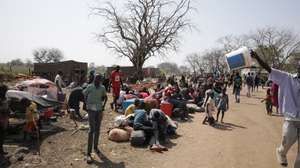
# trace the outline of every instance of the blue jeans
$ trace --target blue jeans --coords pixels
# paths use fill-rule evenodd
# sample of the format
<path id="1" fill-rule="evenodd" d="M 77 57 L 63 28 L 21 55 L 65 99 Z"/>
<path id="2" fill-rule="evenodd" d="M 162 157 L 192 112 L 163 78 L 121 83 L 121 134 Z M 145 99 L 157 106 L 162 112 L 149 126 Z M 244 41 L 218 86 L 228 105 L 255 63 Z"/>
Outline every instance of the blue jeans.
<path id="1" fill-rule="evenodd" d="M 93 145 L 94 145 L 94 149 L 97 149 L 98 145 L 99 138 L 100 134 L 100 129 L 102 118 L 103 116 L 102 111 L 96 111 L 88 110 L 88 114 L 89 128 L 88 141 L 88 145 L 87 154 L 91 154 Z"/>

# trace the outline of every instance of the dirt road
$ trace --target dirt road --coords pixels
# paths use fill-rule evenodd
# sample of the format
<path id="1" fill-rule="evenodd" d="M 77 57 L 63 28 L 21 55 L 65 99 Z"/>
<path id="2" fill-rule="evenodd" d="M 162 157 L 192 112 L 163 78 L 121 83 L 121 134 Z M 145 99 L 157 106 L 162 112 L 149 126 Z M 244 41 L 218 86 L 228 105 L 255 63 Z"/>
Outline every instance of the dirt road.
<path id="1" fill-rule="evenodd" d="M 117 114 L 109 110 L 105 111 L 104 121 L 101 128 L 100 148 L 104 154 L 94 164 L 90 165 L 85 164 L 84 156 L 86 151 L 87 131 L 80 131 L 72 136 L 72 122 L 67 119 L 62 119 L 57 124 L 63 128 L 60 133 L 47 137 L 43 140 L 41 148 L 42 154 L 40 164 L 29 164 L 30 167 L 88 167 L 139 168 L 143 167 L 148 168 L 252 168 L 256 167 L 261 168 L 275 168 L 280 167 L 276 160 L 275 150 L 276 146 L 280 144 L 281 138 L 281 129 L 283 118 L 276 116 L 267 116 L 264 108 L 264 104 L 259 101 L 264 95 L 266 90 L 261 90 L 257 92 L 250 98 L 242 96 L 240 105 L 235 103 L 229 89 L 230 101 L 230 110 L 226 112 L 224 120 L 225 124 L 215 128 L 201 124 L 204 114 L 200 113 L 193 114 L 191 122 L 180 123 L 178 131 L 179 137 L 171 140 L 169 151 L 162 154 L 150 152 L 147 148 L 132 148 L 129 143 L 115 143 L 108 140 L 106 132 L 111 125 L 113 118 Z M 294 145 L 288 155 L 289 167 L 292 167 L 295 158 L 297 145 Z M 11 165 L 11 167 L 23 167 L 30 159 L 25 158 L 23 162 Z M 242 95 L 245 95 L 244 89 Z"/>
<path id="2" fill-rule="evenodd" d="M 237 105 L 234 101 L 233 96 L 230 96 L 230 110 L 225 113 L 224 126 L 219 129 L 214 128 L 206 125 L 202 125 L 203 114 L 198 114 L 194 115 L 193 122 L 181 124 L 179 131 L 179 133 L 183 136 L 176 141 L 177 145 L 167 153 L 160 156 L 155 156 L 155 163 L 152 167 L 165 167 L 208 168 L 252 168 L 256 167 L 263 168 L 275 168 L 280 167 L 277 163 L 275 152 L 275 148 L 280 144 L 281 138 L 281 129 L 283 118 L 276 116 L 268 116 L 265 111 L 263 103 L 260 103 L 260 99 L 265 93 L 263 89 L 258 92 L 254 92 L 254 95 L 250 98 L 243 96 L 241 98 L 241 103 Z M 289 167 L 292 167 L 295 158 L 297 145 L 294 145 L 288 155 Z M 244 90 L 241 95 L 245 95 Z"/>

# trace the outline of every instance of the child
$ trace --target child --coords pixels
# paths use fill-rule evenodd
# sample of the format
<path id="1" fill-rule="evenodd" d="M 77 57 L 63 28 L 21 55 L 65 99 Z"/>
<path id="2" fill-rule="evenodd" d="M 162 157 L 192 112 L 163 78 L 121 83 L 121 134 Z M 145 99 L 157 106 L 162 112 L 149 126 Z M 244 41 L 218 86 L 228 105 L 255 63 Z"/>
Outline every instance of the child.
<path id="1" fill-rule="evenodd" d="M 217 118 L 216 120 L 218 123 L 218 120 L 220 112 L 222 112 L 221 123 L 223 123 L 224 114 L 229 108 L 229 99 L 227 94 L 226 93 L 226 89 L 225 87 L 222 91 L 222 92 L 219 97 L 217 108 L 218 110 L 217 114 Z"/>
<path id="2" fill-rule="evenodd" d="M 134 113 L 134 110 L 138 109 L 136 108 L 139 107 L 140 104 L 140 100 L 139 99 L 135 99 L 134 104 L 129 105 L 126 109 L 124 114 L 126 117 L 129 116 L 129 115 Z"/>
<path id="3" fill-rule="evenodd" d="M 26 111 L 26 123 L 24 129 L 24 140 L 26 140 L 28 134 L 31 134 L 37 132 L 35 131 L 39 131 L 38 128 L 38 124 L 39 116 L 37 112 L 37 105 L 33 102 L 25 98 L 24 97 L 21 101 L 21 103 L 25 105 Z"/>
<path id="4" fill-rule="evenodd" d="M 266 110 L 268 115 L 271 115 L 272 113 L 272 100 L 271 89 L 269 89 L 271 88 L 267 89 L 266 99 L 265 97 L 261 102 L 264 102 L 265 100 Z"/>
<path id="5" fill-rule="evenodd" d="M 203 121 L 202 124 L 206 124 L 207 120 L 209 124 L 210 125 L 214 125 L 215 121 L 213 117 L 213 111 L 215 111 L 215 102 L 213 98 L 214 94 L 212 90 L 208 90 L 206 93 L 207 96 L 206 101 L 204 105 L 205 106 L 206 116 Z"/>

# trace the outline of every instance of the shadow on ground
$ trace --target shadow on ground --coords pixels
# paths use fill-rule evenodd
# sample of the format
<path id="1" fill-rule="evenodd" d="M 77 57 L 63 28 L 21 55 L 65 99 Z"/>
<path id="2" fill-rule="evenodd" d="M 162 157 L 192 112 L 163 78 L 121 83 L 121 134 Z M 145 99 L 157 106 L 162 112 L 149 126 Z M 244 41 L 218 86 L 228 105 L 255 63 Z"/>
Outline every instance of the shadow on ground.
<path id="1" fill-rule="evenodd" d="M 100 158 L 102 162 L 96 161 L 94 160 L 92 164 L 93 164 L 100 168 L 125 168 L 125 164 L 126 163 L 122 162 L 117 163 L 113 162 L 108 158 L 101 152 L 96 155 Z"/>
<path id="2" fill-rule="evenodd" d="M 215 123 L 215 125 L 213 127 L 220 130 L 231 131 L 236 128 L 247 129 L 246 127 L 239 125 L 231 123 Z"/>

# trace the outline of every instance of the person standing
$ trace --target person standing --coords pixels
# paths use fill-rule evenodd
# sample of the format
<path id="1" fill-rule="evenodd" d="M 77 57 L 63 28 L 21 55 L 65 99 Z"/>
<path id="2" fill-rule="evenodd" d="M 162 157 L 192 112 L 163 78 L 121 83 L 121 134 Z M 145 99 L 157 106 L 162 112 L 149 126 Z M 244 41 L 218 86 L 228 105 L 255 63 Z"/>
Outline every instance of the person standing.
<path id="1" fill-rule="evenodd" d="M 95 75 L 94 81 L 93 83 L 88 85 L 86 89 L 82 90 L 85 97 L 88 115 L 89 127 L 88 141 L 87 156 L 87 162 L 88 164 L 92 162 L 93 160 L 91 156 L 92 148 L 94 146 L 94 150 L 97 154 L 101 152 L 98 148 L 98 143 L 100 132 L 100 128 L 103 115 L 103 100 L 107 97 L 105 88 L 101 83 L 101 77 L 99 74 Z"/>
<path id="2" fill-rule="evenodd" d="M 25 113 L 26 123 L 24 127 L 24 138 L 25 142 L 27 140 L 27 136 L 36 133 L 36 135 L 39 135 L 39 115 L 37 109 L 37 104 L 34 102 L 26 98 L 22 98 L 21 101 L 21 105 L 22 103 L 25 107 Z"/>
<path id="3" fill-rule="evenodd" d="M 218 122 L 220 112 L 222 113 L 221 122 L 222 124 L 223 122 L 224 114 L 229 108 L 229 99 L 227 94 L 226 93 L 226 89 L 225 87 L 222 91 L 222 92 L 219 97 L 219 100 L 217 106 L 218 111 L 217 113 L 217 117 L 216 121 Z"/>
<path id="4" fill-rule="evenodd" d="M 66 86 L 63 80 L 62 79 L 63 74 L 62 71 L 58 71 L 58 72 L 55 78 L 55 81 L 54 81 L 57 87 L 58 87 L 58 91 L 61 92 L 62 92 L 62 88 Z"/>
<path id="5" fill-rule="evenodd" d="M 95 75 L 95 71 L 93 70 L 92 69 L 89 73 L 88 79 L 87 83 L 90 84 L 92 84 L 94 80 Z"/>
<path id="6" fill-rule="evenodd" d="M 253 82 L 252 76 L 250 74 L 250 72 L 249 72 L 245 79 L 246 80 L 247 90 L 247 97 L 250 97 L 251 95 L 251 90 Z"/>
<path id="7" fill-rule="evenodd" d="M 55 81 L 54 81 L 58 89 L 57 94 L 57 100 L 61 102 L 63 102 L 65 98 L 65 96 L 62 89 L 65 87 L 66 87 L 66 85 L 63 80 L 62 78 L 63 74 L 62 71 L 58 71 L 58 73 L 55 78 Z"/>
<path id="8" fill-rule="evenodd" d="M 277 114 L 279 113 L 278 108 L 279 108 L 278 105 L 278 93 L 279 87 L 276 83 L 272 82 L 271 90 L 272 100 L 272 107 L 273 105 L 276 109 L 276 114 Z"/>
<path id="9" fill-rule="evenodd" d="M 259 86 L 261 82 L 260 75 L 258 72 L 255 76 L 254 80 L 256 91 L 258 91 Z"/>
<path id="10" fill-rule="evenodd" d="M 112 106 L 110 107 L 116 111 L 117 111 L 117 101 L 120 95 L 120 90 L 122 85 L 123 85 L 122 83 L 120 70 L 120 66 L 116 66 L 115 70 L 113 71 L 112 72 L 110 78 L 111 85 L 112 87 L 113 101 L 110 105 Z"/>
<path id="11" fill-rule="evenodd" d="M 278 162 L 283 166 L 287 166 L 288 164 L 286 155 L 291 147 L 296 141 L 300 141 L 299 133 L 300 125 L 300 100 L 299 102 L 300 94 L 300 64 L 298 64 L 297 69 L 297 75 L 295 76 L 287 72 L 281 71 L 277 69 L 272 68 L 266 63 L 253 51 L 251 51 L 251 55 L 269 74 L 269 79 L 278 84 L 280 90 L 279 95 L 279 100 L 278 102 L 280 111 L 284 114 L 285 119 L 282 130 L 283 132 L 281 145 L 276 149 L 276 154 Z M 294 165 L 295 168 L 300 168 L 300 160 L 299 149 L 296 157 Z"/>
<path id="12" fill-rule="evenodd" d="M 242 88 L 242 79 L 239 73 L 240 72 L 237 72 L 235 77 L 234 78 L 233 82 L 234 86 L 232 87 L 234 87 L 234 91 L 236 103 L 240 103 L 240 92 Z"/>
<path id="13" fill-rule="evenodd" d="M 269 87 L 267 90 L 266 97 L 260 102 L 265 102 L 266 110 L 268 115 L 272 115 L 272 101 L 271 90 Z"/>
<path id="14" fill-rule="evenodd" d="M 5 138 L 6 132 L 8 125 L 9 119 L 9 115 L 10 109 L 9 111 L 9 106 L 8 102 L 6 98 L 6 93 L 8 89 L 6 85 L 2 84 L 0 84 L 0 160 L 4 157 L 3 156 L 7 154 L 7 152 L 5 152 L 3 147 Z M 0 166 L 2 164 L 0 161 Z"/>

